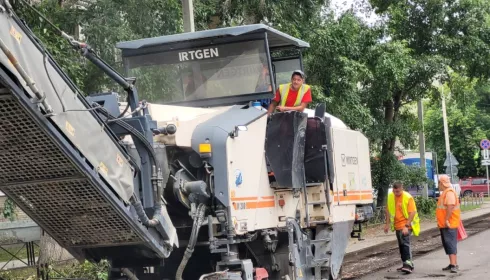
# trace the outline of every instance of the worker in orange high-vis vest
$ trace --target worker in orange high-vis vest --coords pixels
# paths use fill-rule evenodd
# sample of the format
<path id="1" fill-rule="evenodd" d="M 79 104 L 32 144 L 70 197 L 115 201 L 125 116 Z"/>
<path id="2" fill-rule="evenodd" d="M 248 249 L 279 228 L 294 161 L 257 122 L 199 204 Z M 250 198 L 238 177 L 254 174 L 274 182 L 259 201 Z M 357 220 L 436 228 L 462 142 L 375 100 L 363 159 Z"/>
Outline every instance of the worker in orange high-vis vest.
<path id="1" fill-rule="evenodd" d="M 437 223 L 441 233 L 441 238 L 445 252 L 449 257 L 450 264 L 446 267 L 442 271 L 449 271 L 453 273 L 457 273 L 459 269 L 457 262 L 457 231 L 460 224 L 460 205 L 459 200 L 455 191 L 452 187 L 449 177 L 446 175 L 441 175 L 439 178 L 439 189 L 441 193 L 438 200 L 436 212 Z"/>
<path id="2" fill-rule="evenodd" d="M 277 90 L 274 98 L 269 106 L 268 111 L 268 115 L 272 114 L 276 109 L 281 112 L 290 111 L 298 111 L 303 112 L 306 107 L 308 103 L 312 102 L 311 87 L 304 83 L 305 79 L 305 74 L 300 70 L 294 70 L 291 77 L 291 82 L 286 84 L 281 84 Z"/>

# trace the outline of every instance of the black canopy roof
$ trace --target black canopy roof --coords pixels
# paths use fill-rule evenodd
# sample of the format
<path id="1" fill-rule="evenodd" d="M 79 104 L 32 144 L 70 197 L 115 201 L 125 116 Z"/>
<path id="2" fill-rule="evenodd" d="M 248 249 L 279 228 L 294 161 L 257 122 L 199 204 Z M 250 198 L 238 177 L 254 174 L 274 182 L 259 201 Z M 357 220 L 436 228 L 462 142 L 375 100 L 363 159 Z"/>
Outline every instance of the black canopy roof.
<path id="1" fill-rule="evenodd" d="M 177 34 L 136 40 L 117 43 L 116 47 L 123 50 L 134 50 L 167 45 L 171 49 L 171 45 L 180 44 L 184 43 L 188 46 L 193 45 L 194 42 L 199 45 L 199 41 L 207 41 L 219 38 L 223 39 L 230 38 L 235 38 L 240 36 L 266 33 L 268 39 L 269 49 L 288 47 L 306 48 L 310 47 L 309 43 L 293 37 L 264 24 L 256 24 L 250 25 L 223 28 Z"/>

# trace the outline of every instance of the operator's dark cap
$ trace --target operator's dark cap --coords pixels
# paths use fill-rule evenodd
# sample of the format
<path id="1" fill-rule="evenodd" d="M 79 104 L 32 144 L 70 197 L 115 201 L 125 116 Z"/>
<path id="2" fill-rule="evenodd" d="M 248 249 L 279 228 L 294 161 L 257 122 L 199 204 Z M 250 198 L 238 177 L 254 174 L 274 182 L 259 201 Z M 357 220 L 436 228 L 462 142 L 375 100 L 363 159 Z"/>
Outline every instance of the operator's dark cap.
<path id="1" fill-rule="evenodd" d="M 306 78 L 306 76 L 303 71 L 299 70 L 294 70 L 292 74 L 293 77 L 294 74 L 298 74 L 299 75 L 304 79 Z"/>

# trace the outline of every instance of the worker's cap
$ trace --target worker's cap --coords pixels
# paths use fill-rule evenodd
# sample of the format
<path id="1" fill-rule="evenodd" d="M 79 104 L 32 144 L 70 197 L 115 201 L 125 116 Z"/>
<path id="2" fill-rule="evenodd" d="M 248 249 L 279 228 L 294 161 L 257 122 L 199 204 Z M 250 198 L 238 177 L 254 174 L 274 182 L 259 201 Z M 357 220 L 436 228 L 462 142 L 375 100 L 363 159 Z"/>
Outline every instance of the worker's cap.
<path id="1" fill-rule="evenodd" d="M 303 71 L 299 70 L 294 70 L 292 74 L 293 77 L 295 74 L 301 75 L 300 76 L 304 79 L 306 78 L 306 76 Z"/>
<path id="2" fill-rule="evenodd" d="M 439 184 L 443 185 L 446 189 L 447 188 L 451 187 L 451 183 L 448 175 L 447 175 L 444 174 L 439 176 Z"/>

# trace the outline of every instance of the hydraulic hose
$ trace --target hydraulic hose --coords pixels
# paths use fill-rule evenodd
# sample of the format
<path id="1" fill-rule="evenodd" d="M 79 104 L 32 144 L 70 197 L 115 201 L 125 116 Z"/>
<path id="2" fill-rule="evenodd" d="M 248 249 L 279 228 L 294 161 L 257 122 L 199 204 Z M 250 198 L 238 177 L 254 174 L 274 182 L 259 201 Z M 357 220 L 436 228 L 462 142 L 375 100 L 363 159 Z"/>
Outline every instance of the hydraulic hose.
<path id="1" fill-rule="evenodd" d="M 190 238 L 189 243 L 184 254 L 184 256 L 180 264 L 176 273 L 176 280 L 183 280 L 182 276 L 186 266 L 193 253 L 197 240 L 199 230 L 204 221 L 204 217 L 206 209 L 206 206 L 203 204 L 199 204 L 194 219 L 193 226 Z"/>
<path id="2" fill-rule="evenodd" d="M 164 156 L 163 169 L 163 173 L 160 163 L 157 159 L 157 157 L 153 148 L 147 139 L 136 129 L 124 121 L 113 116 L 103 107 L 98 107 L 99 111 L 110 120 L 117 123 L 121 127 L 133 135 L 142 143 L 149 154 L 152 165 L 152 180 L 153 187 L 158 191 L 154 203 L 154 213 L 151 219 L 148 217 L 137 195 L 134 193 L 130 200 L 131 204 L 135 207 L 137 214 L 143 225 L 150 227 L 154 227 L 158 225 L 163 205 L 162 200 L 163 193 L 169 177 L 170 172 L 166 158 Z M 99 106 L 101 105 L 95 104 Z"/>
<path id="3" fill-rule="evenodd" d="M 136 276 L 136 275 L 131 272 L 128 268 L 122 268 L 121 271 L 123 273 L 127 276 L 129 280 L 139 280 Z"/>
<path id="4" fill-rule="evenodd" d="M 144 146 L 148 151 L 153 164 L 154 165 L 158 168 L 160 168 L 160 167 L 157 161 L 155 153 L 153 148 L 147 139 L 140 132 L 130 125 L 122 120 L 117 118 L 109 113 L 106 108 L 103 107 L 96 103 L 93 103 L 92 106 L 95 107 L 99 111 L 110 121 L 107 122 L 115 122 L 121 127 L 133 135 L 137 137 L 137 138 Z"/>
<path id="5" fill-rule="evenodd" d="M 158 225 L 159 223 L 159 215 L 161 215 L 161 210 L 162 206 L 160 205 L 155 205 L 154 209 L 154 213 L 152 219 L 149 218 L 144 210 L 142 203 L 138 199 L 136 194 L 133 194 L 133 195 L 130 199 L 131 204 L 135 207 L 135 210 L 137 214 L 143 225 L 150 227 L 154 227 Z"/>

